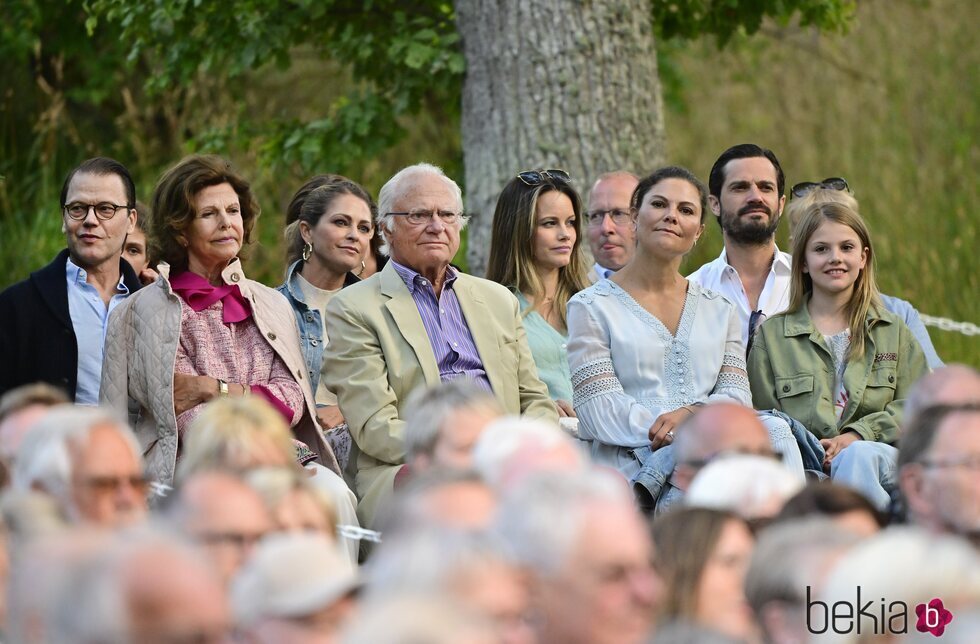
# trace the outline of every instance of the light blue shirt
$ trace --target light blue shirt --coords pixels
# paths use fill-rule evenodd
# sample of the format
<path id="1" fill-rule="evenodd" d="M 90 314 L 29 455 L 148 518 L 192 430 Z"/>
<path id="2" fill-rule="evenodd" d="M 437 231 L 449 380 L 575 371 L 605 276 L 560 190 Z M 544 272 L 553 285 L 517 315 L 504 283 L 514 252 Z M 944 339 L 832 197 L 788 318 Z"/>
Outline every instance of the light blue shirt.
<path id="1" fill-rule="evenodd" d="M 117 292 L 110 300 L 107 308 L 97 289 L 87 282 L 87 272 L 73 263 L 69 257 L 66 263 L 66 277 L 69 312 L 78 348 L 76 396 L 75 403 L 83 405 L 98 405 L 99 399 L 104 344 L 109 313 L 129 295 L 129 290 L 125 284 L 121 274 L 117 288 Z"/>
<path id="2" fill-rule="evenodd" d="M 568 338 L 553 327 L 538 313 L 532 310 L 528 312 L 530 304 L 521 292 L 515 292 L 520 304 L 529 347 L 536 365 L 539 378 L 547 385 L 550 397 L 556 400 L 572 401 L 572 393 L 571 374 L 568 361 L 567 348 Z"/>

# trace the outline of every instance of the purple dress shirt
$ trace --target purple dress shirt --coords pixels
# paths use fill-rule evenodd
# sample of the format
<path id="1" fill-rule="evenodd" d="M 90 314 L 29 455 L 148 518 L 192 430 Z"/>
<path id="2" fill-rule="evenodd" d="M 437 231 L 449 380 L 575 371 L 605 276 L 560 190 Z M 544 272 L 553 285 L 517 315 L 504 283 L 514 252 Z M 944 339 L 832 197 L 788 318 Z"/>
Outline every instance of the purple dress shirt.
<path id="1" fill-rule="evenodd" d="M 432 283 L 417 272 L 392 260 L 392 266 L 405 283 L 416 305 L 435 356 L 441 380 L 445 381 L 460 378 L 469 378 L 477 385 L 492 393 L 492 388 L 480 357 L 471 332 L 466 322 L 453 287 L 458 274 L 452 266 L 447 267 L 447 275 L 440 298 L 436 297 Z"/>

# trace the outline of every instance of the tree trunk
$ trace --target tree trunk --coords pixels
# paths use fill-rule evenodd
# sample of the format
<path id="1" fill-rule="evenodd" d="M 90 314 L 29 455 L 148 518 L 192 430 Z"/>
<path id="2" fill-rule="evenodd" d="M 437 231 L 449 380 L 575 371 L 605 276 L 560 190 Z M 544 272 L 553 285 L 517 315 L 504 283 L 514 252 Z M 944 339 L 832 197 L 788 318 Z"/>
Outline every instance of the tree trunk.
<path id="1" fill-rule="evenodd" d="M 484 273 L 489 252 L 492 219 L 497 197 L 506 182 L 521 170 L 558 167 L 568 171 L 583 199 L 598 174 L 620 168 L 645 173 L 662 163 L 664 146 L 662 104 L 649 0 L 456 0 L 457 21 L 467 65 L 463 94 L 462 127 L 467 209 L 473 216 L 469 229 L 469 271 L 480 276 Z"/>

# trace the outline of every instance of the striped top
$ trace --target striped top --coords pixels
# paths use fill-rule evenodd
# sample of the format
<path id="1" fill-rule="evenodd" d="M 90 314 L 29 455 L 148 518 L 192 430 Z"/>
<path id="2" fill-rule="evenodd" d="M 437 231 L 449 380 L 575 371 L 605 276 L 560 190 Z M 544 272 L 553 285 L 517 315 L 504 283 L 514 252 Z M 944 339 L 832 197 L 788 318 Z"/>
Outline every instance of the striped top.
<path id="1" fill-rule="evenodd" d="M 492 388 L 477 349 L 471 332 L 467 324 L 453 288 L 459 273 L 451 266 L 447 267 L 447 276 L 442 290 L 441 297 L 437 297 L 431 282 L 412 269 L 390 260 L 395 270 L 405 283 L 415 303 L 427 334 L 440 374 L 440 379 L 444 381 L 467 377 L 492 394 Z"/>

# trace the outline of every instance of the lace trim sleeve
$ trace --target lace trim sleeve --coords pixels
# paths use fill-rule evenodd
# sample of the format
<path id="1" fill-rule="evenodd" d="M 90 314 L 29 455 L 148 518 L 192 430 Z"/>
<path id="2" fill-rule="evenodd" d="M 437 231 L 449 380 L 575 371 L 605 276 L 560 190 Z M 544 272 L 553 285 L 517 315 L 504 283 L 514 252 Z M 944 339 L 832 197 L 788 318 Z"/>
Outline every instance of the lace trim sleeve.
<path id="1" fill-rule="evenodd" d="M 623 388 L 614 371 L 612 361 L 607 358 L 589 362 L 576 369 L 572 375 L 573 395 L 573 404 L 577 407 L 599 396 L 609 393 L 623 393 Z"/>

